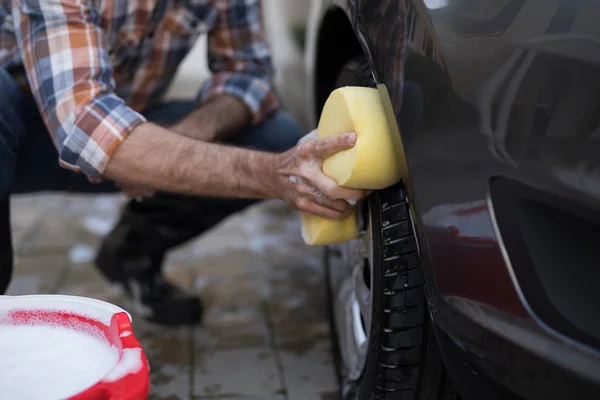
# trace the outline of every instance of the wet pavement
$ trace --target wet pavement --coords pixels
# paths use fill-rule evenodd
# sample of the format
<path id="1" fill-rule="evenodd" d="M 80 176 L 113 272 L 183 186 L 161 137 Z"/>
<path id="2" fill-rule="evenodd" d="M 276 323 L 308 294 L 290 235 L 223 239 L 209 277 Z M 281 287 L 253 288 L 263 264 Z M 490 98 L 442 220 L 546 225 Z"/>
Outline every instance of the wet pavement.
<path id="1" fill-rule="evenodd" d="M 166 272 L 170 279 L 201 295 L 205 303 L 205 319 L 203 327 L 167 328 L 151 324 L 132 313 L 135 331 L 147 354 L 151 365 L 151 400 L 194 399 L 335 399 L 337 389 L 330 343 L 320 249 L 307 247 L 302 242 L 298 215 L 279 202 L 273 201 L 260 204 L 227 220 L 208 234 L 172 252 L 166 263 Z M 87 296 L 111 302 L 130 310 L 120 290 L 107 284 L 95 270 L 92 261 L 101 237 L 111 228 L 125 199 L 120 195 L 103 196 L 43 195 L 15 196 L 12 201 L 14 242 L 17 253 L 16 274 L 7 294 L 57 293 Z"/>

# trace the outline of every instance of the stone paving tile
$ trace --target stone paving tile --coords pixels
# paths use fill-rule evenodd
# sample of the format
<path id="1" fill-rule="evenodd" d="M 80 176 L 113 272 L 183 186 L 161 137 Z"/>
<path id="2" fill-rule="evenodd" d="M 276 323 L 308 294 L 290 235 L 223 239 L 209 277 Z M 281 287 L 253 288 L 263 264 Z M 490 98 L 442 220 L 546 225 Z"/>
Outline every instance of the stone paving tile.
<path id="1" fill-rule="evenodd" d="M 167 377 L 168 375 L 167 381 L 163 381 L 159 384 L 155 384 L 154 381 L 157 378 L 152 378 L 151 390 L 149 395 L 148 400 L 187 400 L 196 399 L 190 393 L 190 379 L 188 374 L 179 366 L 172 367 L 168 366 L 164 366 L 162 369 Z"/>
<path id="2" fill-rule="evenodd" d="M 121 307 L 126 307 L 126 303 L 124 295 L 120 288 L 107 282 L 91 263 L 84 263 L 86 264 L 73 265 L 69 268 L 64 279 L 57 292 L 61 294 L 88 297 L 105 301 L 112 303 Z"/>
<path id="3" fill-rule="evenodd" d="M 202 327 L 196 333 L 197 347 L 208 348 L 224 348 L 266 346 L 270 341 L 270 333 L 267 319 L 264 313 L 260 288 L 255 279 L 249 278 L 238 277 L 226 280 L 219 280 L 207 286 L 201 294 L 206 310 Z"/>
<path id="4" fill-rule="evenodd" d="M 28 236 L 27 241 L 21 244 L 20 249 L 21 254 L 46 254 L 50 252 L 57 253 L 68 251 L 73 246 L 79 244 L 84 244 L 96 248 L 101 237 L 89 232 L 83 227 L 77 219 L 68 218 L 63 214 L 59 212 L 53 212 L 44 216 L 37 227 Z"/>
<path id="5" fill-rule="evenodd" d="M 61 204 L 62 196 L 51 194 L 43 194 L 29 195 L 15 195 L 11 196 L 11 222 L 15 224 L 12 228 L 19 228 L 20 226 L 27 227 L 36 222 L 38 218 L 48 210 L 57 209 Z"/>
<path id="6" fill-rule="evenodd" d="M 44 217 L 44 213 L 48 210 L 57 209 L 58 203 L 55 197 L 42 196 L 15 196 L 11 197 L 11 223 L 13 248 L 17 253 L 23 244 L 28 242 L 34 228 L 37 228 L 41 219 Z"/>
<path id="7" fill-rule="evenodd" d="M 42 216 L 42 210 L 37 208 L 28 206 L 26 207 L 22 205 L 17 201 L 11 201 L 11 226 L 13 230 L 27 230 L 34 226 L 34 225 Z"/>
<path id="8" fill-rule="evenodd" d="M 45 256 L 18 256 L 14 268 L 14 275 L 8 290 L 7 295 L 51 294 L 56 291 L 60 282 L 69 267 L 69 264 L 65 257 L 60 255 L 47 255 Z"/>
<path id="9" fill-rule="evenodd" d="M 229 349 L 211 351 L 197 348 L 194 354 L 194 378 L 193 387 L 195 396 L 231 397 L 247 395 L 263 398 L 268 395 L 279 394 L 285 391 L 280 379 L 276 356 L 271 348 L 267 347 Z"/>
<path id="10" fill-rule="evenodd" d="M 320 399 L 334 399 L 338 395 L 337 384 L 333 363 L 334 363 L 331 350 L 331 344 L 329 340 L 322 340 L 317 342 L 313 342 L 289 344 L 281 347 L 279 351 L 285 383 L 287 387 L 287 395 L 288 400 Z"/>
<path id="11" fill-rule="evenodd" d="M 134 332 L 146 352 L 151 368 L 151 400 L 177 400 L 190 399 L 193 368 L 193 329 L 189 327 L 182 327 L 176 328 L 159 326 L 148 322 L 141 317 L 132 312 L 134 323 Z M 194 271 L 185 264 L 168 259 L 165 265 L 165 273 L 168 279 L 183 288 L 189 289 L 193 287 Z"/>
<path id="12" fill-rule="evenodd" d="M 278 344 L 313 341 L 314 342 L 329 338 L 328 313 L 324 283 L 324 274 L 322 270 L 312 269 L 297 261 L 292 261 L 283 266 L 270 276 L 272 292 L 268 303 L 275 336 Z"/>
<path id="13" fill-rule="evenodd" d="M 30 229 L 14 229 L 14 227 L 11 231 L 12 240 L 13 248 L 17 253 L 20 248 L 21 246 L 27 239 Z"/>
<path id="14" fill-rule="evenodd" d="M 182 400 L 191 398 L 192 358 L 193 345 L 192 341 L 191 328 L 187 327 L 175 328 L 168 328 L 154 325 L 139 317 L 133 316 L 134 333 L 142 345 L 150 364 L 151 392 L 150 400 Z"/>
<path id="15" fill-rule="evenodd" d="M 50 252 L 61 252 L 70 249 L 74 246 L 87 246 L 95 249 L 104 235 L 109 232 L 115 222 L 124 199 L 123 195 L 103 195 L 99 196 L 81 195 L 62 195 L 54 197 L 55 201 L 47 200 L 48 204 L 40 206 L 42 212 L 37 221 L 36 228 L 29 231 L 26 242 L 19 247 L 22 254 L 38 254 Z M 22 199 L 18 199 L 16 203 L 17 211 L 21 206 Z"/>
<path id="16" fill-rule="evenodd" d="M 228 256 L 213 254 L 203 255 L 194 255 L 193 252 L 200 252 L 193 247 L 185 251 L 191 254 L 182 257 L 182 251 L 172 254 L 170 259 L 179 262 L 183 262 L 196 271 L 195 289 L 202 290 L 212 282 L 224 279 L 229 279 L 235 277 L 242 279 L 247 276 L 255 260 L 248 251 L 243 249 L 239 250 L 234 249 L 228 250 L 223 250 Z M 206 243 L 202 240 L 193 246 L 203 247 Z M 209 233 L 207 239 L 212 238 L 212 233 Z"/>
<path id="17" fill-rule="evenodd" d="M 208 399 L 231 400 L 286 400 L 286 397 L 283 395 L 261 395 L 259 396 L 238 396 L 232 397 L 226 396 L 228 397 L 214 396 L 194 396 L 194 399 L 200 400 L 203 399 Z"/>

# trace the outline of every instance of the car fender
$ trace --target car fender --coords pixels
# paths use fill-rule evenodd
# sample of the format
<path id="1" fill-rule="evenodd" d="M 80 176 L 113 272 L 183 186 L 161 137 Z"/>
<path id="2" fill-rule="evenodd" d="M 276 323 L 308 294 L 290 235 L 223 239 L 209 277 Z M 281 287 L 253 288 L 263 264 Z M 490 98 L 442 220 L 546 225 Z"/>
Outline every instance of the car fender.
<path id="1" fill-rule="evenodd" d="M 308 116 L 311 123 L 316 125 L 318 117 L 316 110 L 317 109 L 316 100 L 317 96 L 316 91 L 316 69 L 318 53 L 319 34 L 325 14 L 331 9 L 336 8 L 344 10 L 350 20 L 350 11 L 347 0 L 311 0 L 310 11 L 307 25 L 306 36 L 306 45 L 304 57 L 304 61 L 307 79 L 306 94 L 307 103 L 309 110 Z"/>

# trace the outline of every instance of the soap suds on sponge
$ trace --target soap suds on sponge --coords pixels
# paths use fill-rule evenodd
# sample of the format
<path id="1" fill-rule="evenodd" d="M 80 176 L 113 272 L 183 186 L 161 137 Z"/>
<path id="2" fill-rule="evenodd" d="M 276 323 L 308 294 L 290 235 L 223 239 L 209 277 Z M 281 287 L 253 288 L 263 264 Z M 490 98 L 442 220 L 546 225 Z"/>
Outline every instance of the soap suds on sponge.
<path id="1" fill-rule="evenodd" d="M 2 398 L 28 400 L 46 399 L 50 400 L 67 398 L 83 391 L 98 382 L 119 363 L 119 353 L 116 347 L 110 345 L 107 340 L 70 329 L 55 326 L 5 325 L 0 324 L 0 391 Z"/>

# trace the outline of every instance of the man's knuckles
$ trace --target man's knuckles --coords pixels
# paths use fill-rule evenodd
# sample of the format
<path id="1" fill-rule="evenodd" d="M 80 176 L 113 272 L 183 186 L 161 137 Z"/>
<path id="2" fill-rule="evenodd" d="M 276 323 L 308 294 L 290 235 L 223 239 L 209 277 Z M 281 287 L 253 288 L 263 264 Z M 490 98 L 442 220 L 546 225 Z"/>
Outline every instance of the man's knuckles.
<path id="1" fill-rule="evenodd" d="M 309 198 L 303 197 L 299 197 L 294 199 L 293 203 L 296 208 L 301 211 L 307 211 L 310 207 L 311 201 L 307 199 Z"/>
<path id="2" fill-rule="evenodd" d="M 297 152 L 300 157 L 304 159 L 310 159 L 314 158 L 316 152 L 316 148 L 318 141 L 314 140 L 310 141 L 308 141 L 300 143 L 297 148 Z"/>
<path id="3" fill-rule="evenodd" d="M 363 190 L 344 188 L 340 186 L 331 178 L 327 177 L 315 163 L 306 163 L 301 165 L 298 171 L 298 175 L 302 178 L 303 182 L 308 182 L 315 187 L 324 195 L 331 199 L 352 200 L 360 200 L 365 197 L 365 191 Z"/>
<path id="4" fill-rule="evenodd" d="M 321 160 L 330 156 L 340 151 L 348 149 L 354 146 L 356 140 L 351 137 L 344 135 L 340 135 L 338 136 L 333 136 L 318 140 L 308 140 L 299 143 L 298 150 L 299 154 L 303 157 L 315 157 Z"/>

